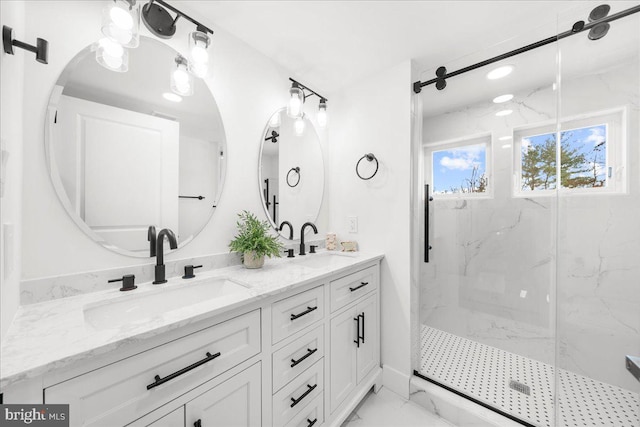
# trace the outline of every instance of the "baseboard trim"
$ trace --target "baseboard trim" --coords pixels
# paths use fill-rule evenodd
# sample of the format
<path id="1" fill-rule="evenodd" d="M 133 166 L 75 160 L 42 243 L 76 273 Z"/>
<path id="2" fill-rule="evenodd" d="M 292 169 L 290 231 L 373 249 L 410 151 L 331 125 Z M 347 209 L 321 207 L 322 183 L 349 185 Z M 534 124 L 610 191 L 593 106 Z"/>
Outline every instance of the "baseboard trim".
<path id="1" fill-rule="evenodd" d="M 383 365 L 382 382 L 383 386 L 393 392 L 401 396 L 404 399 L 408 401 L 409 397 L 411 376 L 403 373 L 387 365 Z"/>

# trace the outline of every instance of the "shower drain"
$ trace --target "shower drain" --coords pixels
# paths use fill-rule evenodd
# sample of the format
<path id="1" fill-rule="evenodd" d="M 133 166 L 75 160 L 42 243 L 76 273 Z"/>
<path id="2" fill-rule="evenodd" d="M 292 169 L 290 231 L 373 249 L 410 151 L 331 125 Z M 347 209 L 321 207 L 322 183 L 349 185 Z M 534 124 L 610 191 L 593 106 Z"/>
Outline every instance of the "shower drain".
<path id="1" fill-rule="evenodd" d="M 525 384 L 518 381 L 512 379 L 512 380 L 509 381 L 509 387 L 512 389 L 524 394 L 528 395 L 532 394 L 529 386 Z"/>

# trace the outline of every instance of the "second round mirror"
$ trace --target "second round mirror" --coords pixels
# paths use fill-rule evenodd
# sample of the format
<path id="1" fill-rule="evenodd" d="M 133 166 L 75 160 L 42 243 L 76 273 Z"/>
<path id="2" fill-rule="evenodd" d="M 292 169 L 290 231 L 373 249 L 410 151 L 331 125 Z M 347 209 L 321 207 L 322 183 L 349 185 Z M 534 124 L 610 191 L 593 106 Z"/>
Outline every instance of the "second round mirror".
<path id="1" fill-rule="evenodd" d="M 285 108 L 276 112 L 269 120 L 262 135 L 259 171 L 259 178 L 263 207 L 274 228 L 286 239 L 299 239 L 301 226 L 306 222 L 313 222 L 317 220 L 322 202 L 324 189 L 324 166 L 320 141 L 312 122 L 306 117 L 297 121 L 287 116 Z M 292 226 L 284 225 L 282 231 L 278 230 L 283 222 L 288 222 Z"/>

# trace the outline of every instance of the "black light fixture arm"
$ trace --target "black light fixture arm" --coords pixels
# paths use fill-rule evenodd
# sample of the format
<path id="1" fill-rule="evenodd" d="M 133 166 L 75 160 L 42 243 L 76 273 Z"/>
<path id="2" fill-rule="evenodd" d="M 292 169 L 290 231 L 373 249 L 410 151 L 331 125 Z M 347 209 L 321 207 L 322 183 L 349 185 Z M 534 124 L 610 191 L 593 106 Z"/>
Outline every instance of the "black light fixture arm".
<path id="1" fill-rule="evenodd" d="M 318 97 L 322 101 L 328 101 L 328 99 L 304 85 L 292 78 L 289 78 L 290 81 L 302 89 L 304 94 L 305 98 L 309 96 L 314 95 Z M 304 93 L 305 90 L 311 92 L 308 94 Z"/>
<path id="2" fill-rule="evenodd" d="M 413 89 L 414 93 L 420 93 L 422 88 L 435 83 L 439 91 L 446 87 L 446 79 L 462 74 L 517 55 L 549 44 L 592 28 L 596 25 L 609 22 L 640 12 L 640 5 L 639 5 L 585 24 L 585 21 L 579 21 L 574 24 L 571 29 L 539 41 L 480 62 L 449 73 L 448 74 L 445 67 L 439 67 L 436 73 L 437 77 L 423 82 L 419 81 L 413 82 Z"/>
<path id="3" fill-rule="evenodd" d="M 178 18 L 180 17 L 184 18 L 196 25 L 198 31 L 213 34 L 214 32 L 209 28 L 192 18 L 176 8 L 170 5 L 166 2 L 162 0 L 149 0 L 149 5 L 155 2 L 172 11 L 177 14 L 177 15 L 174 21 L 174 25 Z"/>
<path id="4" fill-rule="evenodd" d="M 36 60 L 41 63 L 48 64 L 48 41 L 41 38 L 36 38 L 36 46 L 31 45 L 15 39 L 13 37 L 13 32 L 12 28 L 5 25 L 3 25 L 2 31 L 3 45 L 3 49 L 6 54 L 14 55 L 14 46 L 34 53 L 36 54 Z"/>

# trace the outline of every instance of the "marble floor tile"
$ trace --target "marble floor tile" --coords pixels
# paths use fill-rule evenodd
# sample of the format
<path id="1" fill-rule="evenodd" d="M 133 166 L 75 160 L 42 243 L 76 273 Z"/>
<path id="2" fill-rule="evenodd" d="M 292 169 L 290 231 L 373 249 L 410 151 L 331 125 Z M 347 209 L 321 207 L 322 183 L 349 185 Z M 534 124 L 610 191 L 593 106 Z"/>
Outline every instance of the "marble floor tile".
<path id="1" fill-rule="evenodd" d="M 405 400 L 398 395 L 383 387 L 377 394 L 370 392 L 363 400 L 342 425 L 342 427 L 365 427 L 374 426 L 397 427 L 408 427 L 412 426 L 419 427 L 451 427 L 454 425 L 430 412 L 426 409 L 411 401 Z"/>

